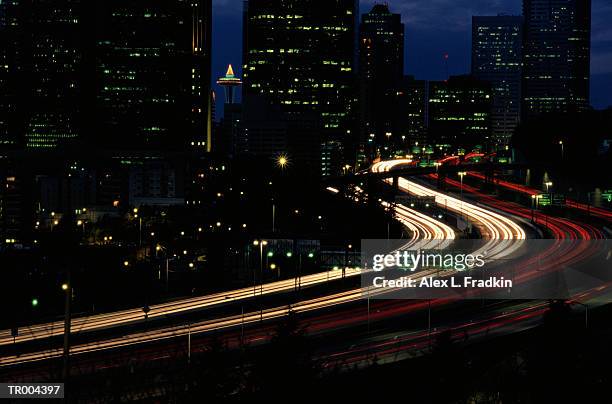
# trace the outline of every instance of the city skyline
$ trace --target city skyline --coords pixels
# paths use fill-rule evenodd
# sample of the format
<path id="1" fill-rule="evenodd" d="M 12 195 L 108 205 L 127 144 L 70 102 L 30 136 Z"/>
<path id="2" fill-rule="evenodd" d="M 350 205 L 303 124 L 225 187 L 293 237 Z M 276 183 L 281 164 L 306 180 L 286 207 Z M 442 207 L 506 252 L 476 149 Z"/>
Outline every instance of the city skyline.
<path id="1" fill-rule="evenodd" d="M 449 53 L 449 75 L 468 74 L 471 69 L 471 16 L 495 16 L 499 14 L 522 15 L 522 0 L 499 0 L 494 2 L 474 1 L 460 1 L 466 5 L 448 7 L 448 2 L 441 0 L 430 2 L 420 8 L 414 7 L 417 2 L 404 0 L 388 1 L 391 13 L 400 13 L 406 30 L 405 41 L 404 73 L 412 75 L 421 80 L 443 80 L 446 74 L 446 69 L 443 58 L 444 53 Z M 612 41 L 612 32 L 607 23 L 612 17 L 612 7 L 603 0 L 592 0 L 591 86 L 591 105 L 597 109 L 602 109 L 612 105 L 612 95 L 608 90 L 612 85 L 612 53 L 609 46 Z M 242 77 L 241 61 L 242 23 L 242 2 L 234 0 L 213 0 L 213 43 L 212 58 L 214 77 L 222 76 L 229 63 L 233 64 L 238 75 Z M 377 1 L 361 1 L 359 15 L 367 13 Z M 218 98 L 217 111 L 223 110 Z M 218 92 L 222 89 L 217 86 L 212 86 Z M 444 15 L 443 21 L 439 16 Z"/>
<path id="2" fill-rule="evenodd" d="M 65 403 L 150 402 L 366 402 L 498 403 L 597 402 L 599 392 L 611 383 L 612 274 L 609 270 L 612 245 L 612 99 L 604 80 L 612 81 L 605 45 L 612 50 L 612 31 L 601 23 L 612 9 L 597 0 L 277 0 L 0 0 L 0 267 L 2 271 L 0 330 L 0 398 L 61 397 Z M 361 388 L 368 381 L 372 386 L 386 383 L 403 388 Z M 419 388 L 407 391 L 406 379 Z"/>

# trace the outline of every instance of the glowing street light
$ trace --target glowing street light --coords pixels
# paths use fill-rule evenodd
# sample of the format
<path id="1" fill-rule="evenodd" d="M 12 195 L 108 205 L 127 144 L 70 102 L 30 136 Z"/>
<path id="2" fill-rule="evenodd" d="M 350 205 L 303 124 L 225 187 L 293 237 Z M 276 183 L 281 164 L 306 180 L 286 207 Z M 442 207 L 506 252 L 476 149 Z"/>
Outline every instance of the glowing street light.
<path id="1" fill-rule="evenodd" d="M 278 168 L 279 166 L 282 170 L 283 169 L 288 165 L 289 161 L 287 156 L 282 154 L 278 157 L 277 162 Z"/>
<path id="2" fill-rule="evenodd" d="M 546 188 L 547 192 L 548 193 L 549 193 L 549 189 L 553 184 L 553 183 L 549 181 L 545 183 Z"/>
<path id="3" fill-rule="evenodd" d="M 68 290 L 68 285 L 67 283 L 63 283 L 61 286 L 61 289 L 65 291 Z"/>
<path id="4" fill-rule="evenodd" d="M 263 270 L 263 248 L 269 243 L 265 240 L 254 240 L 253 243 L 254 246 L 259 246 L 260 266 L 260 294 L 264 293 L 263 292 L 263 283 L 262 285 L 263 279 L 262 280 Z M 255 272 L 255 268 L 253 271 L 253 295 L 255 298 L 256 291 Z"/>
<path id="5" fill-rule="evenodd" d="M 466 174 L 467 176 L 467 172 L 458 172 L 459 178 L 460 176 L 461 186 L 461 198 L 463 194 L 463 179 Z"/>

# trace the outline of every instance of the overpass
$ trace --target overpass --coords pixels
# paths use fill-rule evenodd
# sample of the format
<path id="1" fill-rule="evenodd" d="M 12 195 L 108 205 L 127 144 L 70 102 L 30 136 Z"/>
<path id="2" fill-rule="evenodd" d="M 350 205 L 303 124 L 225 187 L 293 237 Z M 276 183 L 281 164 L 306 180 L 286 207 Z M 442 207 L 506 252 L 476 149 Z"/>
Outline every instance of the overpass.
<path id="1" fill-rule="evenodd" d="M 330 177 L 324 180 L 326 184 L 332 185 L 336 184 L 339 185 L 364 184 L 372 180 L 384 180 L 390 178 L 396 183 L 398 177 L 402 177 L 421 176 L 431 174 L 438 174 L 442 177 L 452 174 L 469 171 L 474 172 L 484 172 L 486 177 L 488 173 L 492 179 L 495 171 L 524 169 L 530 167 L 526 164 L 505 164 L 486 162 L 482 163 L 476 163 L 453 165 L 442 165 L 431 167 L 418 167 L 410 165 L 383 172 L 378 172 L 364 171 L 354 174 L 342 176 Z"/>

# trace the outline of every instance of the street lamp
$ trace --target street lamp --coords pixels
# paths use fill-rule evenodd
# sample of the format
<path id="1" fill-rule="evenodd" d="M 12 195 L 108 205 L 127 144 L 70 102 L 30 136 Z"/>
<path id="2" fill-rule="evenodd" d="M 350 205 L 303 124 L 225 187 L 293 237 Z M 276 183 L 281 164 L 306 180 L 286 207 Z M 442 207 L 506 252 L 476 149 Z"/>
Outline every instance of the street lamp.
<path id="1" fill-rule="evenodd" d="M 548 193 L 549 193 L 549 189 L 553 184 L 553 183 L 549 181 L 545 183 L 546 188 L 547 192 Z"/>
<path id="2" fill-rule="evenodd" d="M 561 149 L 561 159 L 565 158 L 564 157 L 564 143 L 561 139 L 558 143 L 560 145 Z"/>
<path id="3" fill-rule="evenodd" d="M 260 256 L 260 278 L 262 278 L 261 277 L 263 273 L 263 248 L 269 243 L 265 240 L 254 240 L 253 245 L 255 246 L 259 246 Z M 254 283 L 254 297 L 256 292 L 255 289 L 255 271 L 253 275 Z M 262 287 L 261 285 L 260 291 L 262 292 Z M 260 279 L 260 282 L 261 284 L 262 280 L 262 279 Z"/>
<path id="4" fill-rule="evenodd" d="M 277 161 L 277 165 L 282 169 L 283 169 L 288 165 L 289 161 L 287 156 L 283 154 L 282 154 L 278 157 Z"/>
<path id="5" fill-rule="evenodd" d="M 260 254 L 260 300 L 263 293 L 263 248 L 269 243 L 265 240 L 254 240 L 253 245 L 255 246 L 259 246 Z M 254 298 L 256 295 L 256 290 L 255 269 L 253 272 L 253 292 Z M 263 320 L 263 306 L 260 306 L 260 319 Z"/>
<path id="6" fill-rule="evenodd" d="M 461 208 L 461 212 L 463 216 L 463 180 L 464 176 L 468 173 L 461 171 L 463 172 L 458 172 L 458 174 L 460 178 L 460 190 Z"/>

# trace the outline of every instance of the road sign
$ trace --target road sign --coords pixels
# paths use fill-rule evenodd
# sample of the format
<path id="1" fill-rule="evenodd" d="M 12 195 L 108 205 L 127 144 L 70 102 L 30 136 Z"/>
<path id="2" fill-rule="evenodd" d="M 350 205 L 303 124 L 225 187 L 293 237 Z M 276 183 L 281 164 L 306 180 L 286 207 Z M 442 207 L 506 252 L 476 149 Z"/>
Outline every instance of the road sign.
<path id="1" fill-rule="evenodd" d="M 552 204 L 556 206 L 564 206 L 566 203 L 566 198 L 564 194 L 560 194 L 556 193 L 554 194 L 552 194 Z"/>
<path id="2" fill-rule="evenodd" d="M 611 203 L 612 203 L 612 190 L 604 190 L 606 191 L 602 192 L 602 202 Z"/>
<path id="3" fill-rule="evenodd" d="M 549 206 L 553 203 L 552 202 L 551 194 L 540 194 L 538 197 L 538 203 L 537 201 L 538 206 L 542 207 L 545 206 Z"/>

